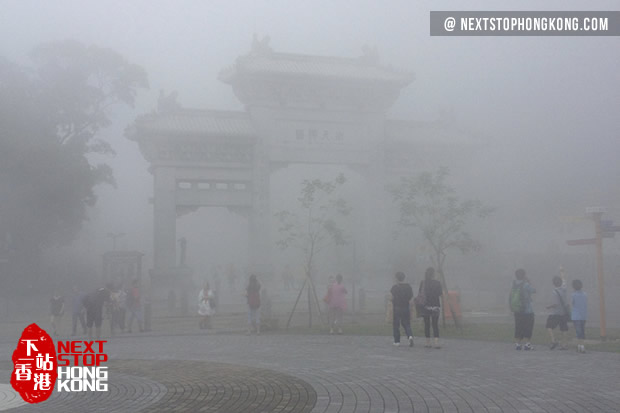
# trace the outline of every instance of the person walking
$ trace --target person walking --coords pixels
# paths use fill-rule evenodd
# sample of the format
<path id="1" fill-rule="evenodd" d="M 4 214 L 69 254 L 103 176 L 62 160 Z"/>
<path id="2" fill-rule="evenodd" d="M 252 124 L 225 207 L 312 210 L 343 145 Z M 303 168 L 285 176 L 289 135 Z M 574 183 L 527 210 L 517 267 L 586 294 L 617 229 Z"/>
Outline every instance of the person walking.
<path id="1" fill-rule="evenodd" d="M 534 349 L 530 342 L 532 335 L 534 323 L 534 313 L 532 305 L 532 295 L 537 291 L 531 285 L 524 269 L 518 269 L 515 273 L 515 279 L 513 282 L 510 294 L 510 310 L 514 313 L 515 325 L 515 349 L 520 350 L 522 349 L 528 351 Z"/>
<path id="2" fill-rule="evenodd" d="M 582 291 L 583 285 L 582 281 L 578 279 L 572 280 L 572 286 L 574 290 L 571 296 L 572 311 L 571 312 L 571 318 L 575 327 L 578 342 L 577 349 L 578 353 L 585 353 L 585 325 L 587 318 L 587 295 Z"/>
<path id="3" fill-rule="evenodd" d="M 397 272 L 395 275 L 396 284 L 393 285 L 391 289 L 391 299 L 393 311 L 392 312 L 394 346 L 400 346 L 400 326 L 402 325 L 408 338 L 410 347 L 413 347 L 414 343 L 414 339 L 411 327 L 410 317 L 411 319 L 410 303 L 413 296 L 413 291 L 411 285 L 405 282 L 405 274 L 402 272 Z"/>
<path id="4" fill-rule="evenodd" d="M 559 350 L 566 350 L 566 333 L 568 330 L 568 320 L 571 315 L 567 305 L 567 294 L 563 279 L 557 275 L 552 278 L 552 283 L 554 287 L 550 300 L 551 304 L 546 307 L 550 312 L 546 321 L 546 325 L 550 338 L 550 349 L 553 350 L 559 346 Z M 559 326 L 560 332 L 560 340 L 558 341 L 554 335 L 554 329 Z"/>
<path id="5" fill-rule="evenodd" d="M 252 274 L 249 278 L 249 282 L 246 290 L 246 294 L 248 309 L 248 329 L 247 334 L 249 335 L 253 332 L 260 336 L 260 307 L 261 303 L 260 298 L 260 290 L 261 286 L 257 279 L 256 275 Z"/>
<path id="6" fill-rule="evenodd" d="M 435 272 L 434 267 L 429 267 L 425 272 L 425 277 L 420 285 L 418 294 L 424 294 L 424 304 L 421 311 L 424 322 L 424 329 L 426 340 L 425 348 L 429 348 L 433 347 L 437 349 L 441 348 L 439 341 L 439 330 L 438 321 L 441 309 L 441 303 L 440 298 L 442 297 L 443 291 L 441 283 L 434 278 Z M 430 330 L 432 325 L 433 337 L 434 342 L 431 342 Z"/>
<path id="7" fill-rule="evenodd" d="M 343 278 L 341 274 L 337 274 L 336 278 L 336 282 L 329 287 L 328 297 L 329 299 L 328 304 L 329 318 L 331 322 L 330 327 L 330 334 L 334 333 L 335 328 L 337 328 L 338 334 L 342 334 L 342 321 L 344 312 L 346 309 L 346 299 L 347 291 L 344 285 L 342 284 Z"/>
<path id="8" fill-rule="evenodd" d="M 199 315 L 202 316 L 201 320 L 199 325 L 200 329 L 204 329 L 211 328 L 211 324 L 210 317 L 214 314 L 215 304 L 214 302 L 215 298 L 213 291 L 209 288 L 209 283 L 205 281 L 203 288 L 200 290 L 198 300 L 199 298 L 198 311 Z"/>

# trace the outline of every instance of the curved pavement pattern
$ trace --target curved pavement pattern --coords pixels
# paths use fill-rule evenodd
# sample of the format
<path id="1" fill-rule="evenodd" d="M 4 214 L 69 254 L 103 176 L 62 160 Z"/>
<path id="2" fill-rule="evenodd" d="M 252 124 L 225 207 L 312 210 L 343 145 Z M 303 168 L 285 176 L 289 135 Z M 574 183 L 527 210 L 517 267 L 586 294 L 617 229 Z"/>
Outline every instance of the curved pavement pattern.
<path id="1" fill-rule="evenodd" d="M 515 413 L 538 412 L 620 412 L 620 391 L 619 380 L 620 354 L 606 353 L 577 354 L 573 351 L 550 351 L 543 347 L 531 352 L 515 351 L 510 344 L 449 340 L 441 350 L 420 348 L 393 347 L 389 337 L 273 335 L 269 336 L 213 335 L 201 336 L 122 337 L 108 343 L 111 392 L 96 397 L 79 394 L 62 399 L 57 395 L 39 407 L 23 406 L 8 411 L 95 411 L 126 412 L 142 411 L 217 412 L 231 413 L 242 412 L 443 412 L 447 413 L 480 412 Z M 1 360 L 8 360 L 12 349 L 0 349 Z M 8 380 L 1 369 L 0 382 Z"/>

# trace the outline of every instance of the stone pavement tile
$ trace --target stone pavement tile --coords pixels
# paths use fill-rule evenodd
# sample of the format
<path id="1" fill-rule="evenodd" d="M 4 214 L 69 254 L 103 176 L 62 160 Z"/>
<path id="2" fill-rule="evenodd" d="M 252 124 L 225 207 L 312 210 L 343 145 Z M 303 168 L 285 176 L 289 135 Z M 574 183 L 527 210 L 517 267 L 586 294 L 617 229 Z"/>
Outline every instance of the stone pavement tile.
<path id="1" fill-rule="evenodd" d="M 620 355 L 611 353 L 589 353 L 537 351 L 531 352 L 515 352 L 510 343 L 482 343 L 464 340 L 448 341 L 441 351 L 426 351 L 422 348 L 394 349 L 389 337 L 264 335 L 260 337 L 218 334 L 203 336 L 124 337 L 112 340 L 108 345 L 110 360 L 116 367 L 124 358 L 123 367 L 109 374 L 139 381 L 115 390 L 114 397 L 148 401 L 151 393 L 160 392 L 150 411 L 200 411 L 229 413 L 244 412 L 243 408 L 266 412 L 287 411 L 297 404 L 315 412 L 423 412 L 427 411 L 513 413 L 521 411 L 568 412 L 612 412 L 620 410 L 620 391 L 617 385 Z M 208 369 L 186 375 L 183 371 L 214 365 L 211 376 Z M 0 346 L 0 359 L 9 360 L 11 351 Z M 140 366 L 140 362 L 158 363 L 145 368 Z M 212 379 L 206 384 L 201 381 L 205 375 Z"/>

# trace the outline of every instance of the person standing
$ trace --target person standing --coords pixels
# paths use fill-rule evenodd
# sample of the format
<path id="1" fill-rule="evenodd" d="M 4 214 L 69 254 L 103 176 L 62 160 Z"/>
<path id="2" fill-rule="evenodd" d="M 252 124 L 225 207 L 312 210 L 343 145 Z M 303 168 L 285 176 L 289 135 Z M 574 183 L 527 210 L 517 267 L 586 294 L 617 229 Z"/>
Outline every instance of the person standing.
<path id="1" fill-rule="evenodd" d="M 50 302 L 50 308 L 51 322 L 53 330 L 53 335 L 55 336 L 59 335 L 61 324 L 62 317 L 64 314 L 64 297 L 58 294 L 55 290 Z"/>
<path id="2" fill-rule="evenodd" d="M 438 321 L 441 309 L 441 304 L 440 299 L 442 296 L 443 291 L 441 283 L 434 278 L 435 271 L 433 267 L 429 267 L 425 272 L 425 278 L 421 283 L 419 289 L 419 294 L 424 294 L 425 299 L 425 303 L 421 311 L 424 322 L 424 328 L 426 340 L 425 348 L 429 348 L 433 347 L 437 349 L 441 348 L 439 341 L 439 332 Z M 432 344 L 430 334 L 431 325 L 433 332 L 434 344 Z"/>
<path id="3" fill-rule="evenodd" d="M 132 286 L 128 292 L 126 302 L 126 306 L 130 313 L 127 327 L 130 334 L 132 332 L 132 328 L 133 320 L 136 319 L 138 324 L 139 331 L 143 333 L 143 323 L 142 310 L 141 295 L 139 285 L 139 281 L 136 279 L 132 281 Z"/>
<path id="4" fill-rule="evenodd" d="M 202 317 L 200 321 L 200 329 L 204 329 L 211 328 L 210 318 L 214 313 L 214 308 L 215 306 L 213 301 L 215 297 L 213 292 L 210 288 L 208 282 L 205 283 L 199 294 L 199 299 L 198 312 Z"/>
<path id="5" fill-rule="evenodd" d="M 106 286 L 98 289 L 84 297 L 83 303 L 86 309 L 86 322 L 88 330 L 88 337 L 92 339 L 93 335 L 92 327 L 95 326 L 95 338 L 98 339 L 101 337 L 101 326 L 103 318 L 103 308 L 105 303 L 109 301 L 110 297 L 110 287 Z"/>
<path id="6" fill-rule="evenodd" d="M 79 321 L 84 335 L 86 335 L 86 324 L 84 312 L 84 304 L 83 302 L 85 295 L 78 287 L 78 286 L 73 285 L 72 306 L 72 336 L 76 336 L 77 330 L 77 323 L 79 319 Z"/>
<path id="7" fill-rule="evenodd" d="M 246 294 L 248 309 L 248 329 L 247 333 L 248 335 L 255 331 L 257 335 L 260 335 L 260 307 L 261 303 L 260 298 L 260 290 L 261 286 L 257 279 L 256 275 L 252 274 L 249 278 L 249 282 L 246 290 Z"/>
<path id="8" fill-rule="evenodd" d="M 534 314 L 532 304 L 532 295 L 537 291 L 531 285 L 524 269 L 518 269 L 515 273 L 515 280 L 513 280 L 510 296 L 510 306 L 511 310 L 514 314 L 515 324 L 515 350 L 534 350 L 530 342 L 532 335 L 534 323 Z"/>
<path id="9" fill-rule="evenodd" d="M 328 305 L 330 316 L 330 334 L 333 334 L 335 328 L 338 327 L 338 334 L 342 334 L 342 321 L 344 312 L 346 309 L 346 299 L 347 291 L 344 285 L 342 284 L 343 278 L 341 274 L 337 274 L 336 278 L 336 282 L 329 287 L 328 296 L 329 298 Z"/>
<path id="10" fill-rule="evenodd" d="M 559 350 L 566 350 L 566 333 L 568 330 L 568 321 L 570 316 L 570 312 L 567 305 L 567 294 L 563 279 L 559 276 L 555 275 L 552 280 L 554 288 L 550 298 L 551 304 L 546 307 L 550 312 L 546 322 L 546 327 L 550 337 L 550 349 L 552 350 L 559 346 Z M 559 326 L 560 330 L 560 340 L 558 341 L 554 336 L 554 329 Z"/>
<path id="11" fill-rule="evenodd" d="M 393 312 L 393 328 L 394 346 L 400 346 L 400 326 L 402 325 L 408 338 L 410 347 L 413 347 L 414 341 L 410 320 L 411 316 L 410 306 L 410 302 L 413 297 L 413 291 L 411 285 L 405 282 L 405 274 L 402 272 L 397 272 L 395 275 L 396 284 L 391 289 L 391 297 Z"/>
<path id="12" fill-rule="evenodd" d="M 118 284 L 119 285 L 114 285 L 110 293 L 109 309 L 110 319 L 110 331 L 112 336 L 114 336 L 117 328 L 124 331 L 123 309 L 124 305 L 124 301 L 126 297 L 126 293 L 122 290 L 122 285 Z"/>
<path id="13" fill-rule="evenodd" d="M 587 295 L 582 291 L 583 285 L 582 281 L 578 279 L 572 280 L 572 286 L 574 291 L 571 297 L 572 310 L 571 313 L 571 318 L 575 327 L 578 342 L 577 349 L 578 353 L 585 353 L 585 325 L 587 318 Z"/>

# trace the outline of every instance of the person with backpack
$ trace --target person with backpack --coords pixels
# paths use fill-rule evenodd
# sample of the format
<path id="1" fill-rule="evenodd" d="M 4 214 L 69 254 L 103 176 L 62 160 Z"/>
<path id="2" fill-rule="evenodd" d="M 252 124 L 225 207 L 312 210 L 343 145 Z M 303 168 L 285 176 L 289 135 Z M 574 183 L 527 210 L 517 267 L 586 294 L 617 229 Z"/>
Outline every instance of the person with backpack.
<path id="1" fill-rule="evenodd" d="M 574 291 L 571 297 L 572 307 L 571 318 L 575 327 L 577 339 L 578 339 L 577 352 L 581 353 L 585 353 L 585 325 L 587 318 L 587 295 L 582 291 L 583 285 L 582 281 L 578 279 L 572 280 L 572 286 Z"/>
<path id="2" fill-rule="evenodd" d="M 559 276 L 555 275 L 552 280 L 552 283 L 554 287 L 551 297 L 551 304 L 546 307 L 550 312 L 546 322 L 546 327 L 550 337 L 550 349 L 552 350 L 559 346 L 559 350 L 566 350 L 566 333 L 568 330 L 568 321 L 570 317 L 570 311 L 567 304 L 567 294 L 563 279 Z M 561 337 L 559 342 L 555 339 L 553 330 L 559 325 Z"/>
<path id="3" fill-rule="evenodd" d="M 513 280 L 509 301 L 511 310 L 514 314 L 515 324 L 515 350 L 534 350 L 530 342 L 534 324 L 534 315 L 531 296 L 537 291 L 531 285 L 524 269 L 518 269 L 515 273 L 515 280 Z"/>
<path id="4" fill-rule="evenodd" d="M 429 267 L 426 271 L 424 280 L 421 282 L 418 293 L 415 300 L 416 307 L 419 308 L 424 321 L 424 328 L 426 340 L 425 348 L 429 348 L 433 347 L 437 349 L 441 348 L 439 341 L 439 330 L 438 321 L 441 309 L 440 299 L 443 293 L 443 289 L 441 283 L 434 278 L 435 271 L 433 267 Z M 435 344 L 431 345 L 430 330 L 432 324 L 434 343 Z"/>
<path id="5" fill-rule="evenodd" d="M 252 274 L 249 279 L 249 283 L 246 289 L 246 295 L 248 307 L 248 329 L 247 334 L 249 335 L 253 332 L 260 336 L 260 290 L 261 286 L 257 279 L 256 275 Z"/>
<path id="6" fill-rule="evenodd" d="M 86 323 L 88 330 L 88 338 L 93 338 L 93 325 L 95 328 L 95 338 L 98 339 L 101 337 L 101 328 L 103 317 L 103 310 L 104 304 L 110 300 L 110 295 L 111 287 L 109 284 L 104 287 L 100 288 L 93 292 L 83 297 L 83 305 L 86 309 Z"/>
<path id="7" fill-rule="evenodd" d="M 410 347 L 413 347 L 414 341 L 410 320 L 410 302 L 413 297 L 413 291 L 410 284 L 405 282 L 405 275 L 402 271 L 395 274 L 396 283 L 391 289 L 392 314 L 394 346 L 400 346 L 400 326 L 402 325 L 408 338 Z"/>

